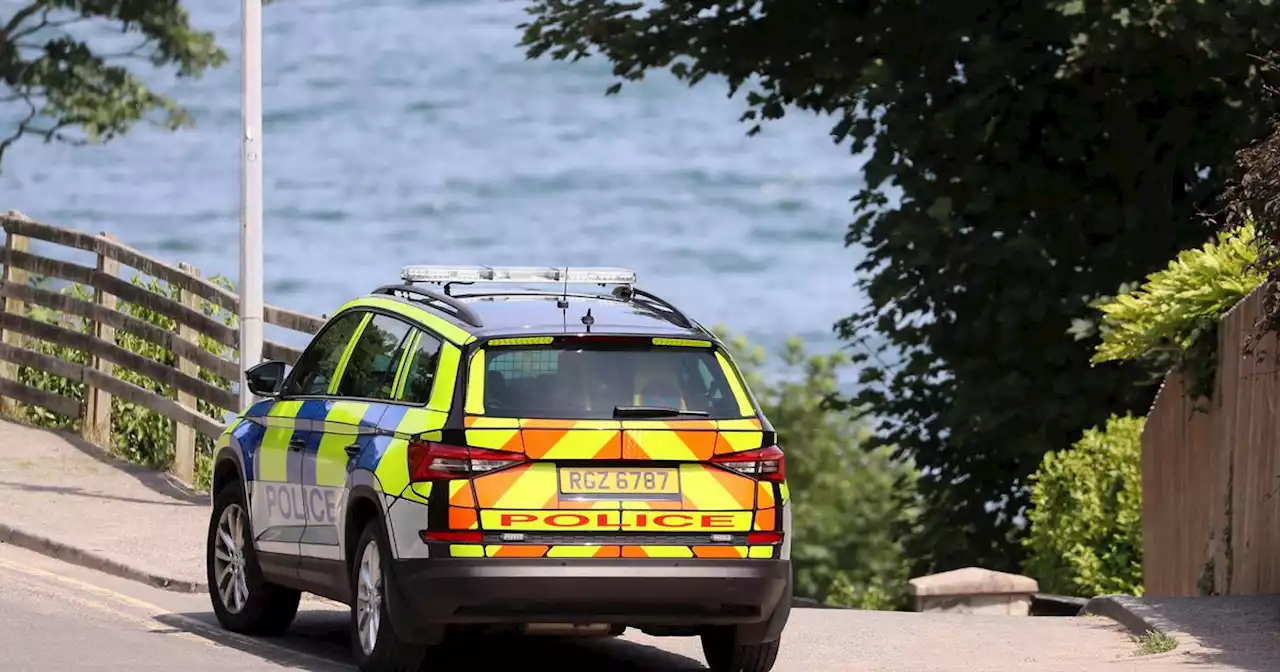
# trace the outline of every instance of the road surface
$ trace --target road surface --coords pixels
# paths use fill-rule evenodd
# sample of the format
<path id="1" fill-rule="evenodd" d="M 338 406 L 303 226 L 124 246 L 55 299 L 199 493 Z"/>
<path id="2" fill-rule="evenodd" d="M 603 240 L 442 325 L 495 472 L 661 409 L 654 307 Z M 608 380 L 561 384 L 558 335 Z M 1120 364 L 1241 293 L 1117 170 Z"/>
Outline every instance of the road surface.
<path id="1" fill-rule="evenodd" d="M 200 672 L 301 670 L 351 672 L 352 666 L 345 632 L 348 615 L 339 604 L 306 600 L 291 634 L 279 639 L 256 639 L 232 635 L 217 628 L 206 596 L 172 593 L 87 570 L 9 546 L 0 544 L 0 666 L 7 672 L 71 669 Z M 1132 656 L 1136 646 L 1111 622 L 1099 619 L 988 617 L 806 609 L 793 612 L 776 672 L 845 672 L 866 670 L 916 672 L 1129 670 L 1183 670 L 1172 658 L 1139 661 Z M 705 669 L 696 638 L 653 638 L 630 630 L 623 638 L 569 641 L 534 637 L 488 640 L 443 651 L 440 669 L 514 669 L 533 660 L 552 661 L 561 672 L 670 672 Z"/>

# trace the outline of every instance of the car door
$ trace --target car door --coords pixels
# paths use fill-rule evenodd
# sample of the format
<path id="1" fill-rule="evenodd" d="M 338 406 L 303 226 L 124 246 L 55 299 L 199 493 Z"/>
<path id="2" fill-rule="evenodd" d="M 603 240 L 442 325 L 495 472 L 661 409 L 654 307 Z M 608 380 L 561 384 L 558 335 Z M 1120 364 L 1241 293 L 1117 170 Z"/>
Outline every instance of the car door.
<path id="1" fill-rule="evenodd" d="M 367 317 L 366 313 L 345 313 L 325 325 L 308 346 L 287 378 L 281 397 L 270 404 L 263 415 L 248 419 L 264 426 L 263 436 L 253 456 L 255 471 L 252 500 L 253 529 L 257 532 L 256 545 L 259 552 L 291 557 L 293 561 L 270 563 L 294 574 L 307 521 L 307 499 L 303 490 L 304 451 L 313 434 L 312 399 L 324 396 L 335 377 L 342 356 L 351 340 Z"/>
<path id="2" fill-rule="evenodd" d="M 347 478 L 350 463 L 374 441 L 390 401 L 396 392 L 400 369 L 412 337 L 411 326 L 406 321 L 388 314 L 373 313 L 351 341 L 329 386 L 323 406 L 315 406 L 318 424 L 307 442 L 302 469 L 303 487 L 307 500 L 307 524 L 300 550 L 303 557 L 335 561 L 341 560 L 338 526 L 339 504 L 348 485 Z M 332 575 L 331 568 L 317 566 L 316 576 L 310 576 L 310 563 L 303 562 L 302 571 L 308 579 L 321 580 Z"/>

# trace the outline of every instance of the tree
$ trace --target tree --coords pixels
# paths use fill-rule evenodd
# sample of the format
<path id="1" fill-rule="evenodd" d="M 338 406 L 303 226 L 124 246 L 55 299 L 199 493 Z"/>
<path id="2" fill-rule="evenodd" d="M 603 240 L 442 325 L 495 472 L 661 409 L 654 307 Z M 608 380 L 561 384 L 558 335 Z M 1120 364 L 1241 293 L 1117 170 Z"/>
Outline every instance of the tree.
<path id="1" fill-rule="evenodd" d="M 174 68 L 179 77 L 199 77 L 205 70 L 222 65 L 227 58 L 210 32 L 194 30 L 179 0 L 33 0 L 17 9 L 0 27 L 0 79 L 9 91 L 0 99 L 10 111 L 13 127 L 7 134 L 0 130 L 0 163 L 11 146 L 25 136 L 76 144 L 107 141 L 130 130 L 137 122 L 146 121 L 173 130 L 191 123 L 186 111 L 169 98 L 150 89 L 128 66 L 143 62 L 158 68 Z M 84 35 L 96 33 L 92 41 Z"/>
<path id="2" fill-rule="evenodd" d="M 1238 0 L 1208 3 L 1118 0 L 764 2 L 666 0 L 650 3 L 604 0 L 534 0 L 523 40 L 530 56 L 571 60 L 599 53 L 611 61 L 620 85 L 663 67 L 692 84 L 711 78 L 727 82 L 730 94 L 744 88 L 749 134 L 793 108 L 832 116 L 832 138 L 859 153 L 872 148 L 846 240 L 868 252 L 859 267 L 871 307 L 838 323 L 840 336 L 855 343 L 878 331 L 888 350 L 863 355 L 862 388 L 849 402 L 877 419 L 877 433 L 866 446 L 894 445 L 924 470 L 920 487 L 927 507 L 912 552 L 922 573 L 971 564 L 1014 570 L 1021 562 L 1019 517 L 1028 505 L 1028 479 L 1046 451 L 1064 449 L 1112 415 L 1144 411 L 1154 392 L 1140 366 L 1115 363 L 1091 367 L 1092 344 L 1070 336 L 1073 320 L 1094 318 L 1089 302 L 1161 266 L 1180 249 L 1203 242 L 1209 234 L 1196 213 L 1221 186 L 1235 150 L 1260 134 L 1275 103 L 1262 92 L 1254 49 L 1280 39 L 1280 4 Z"/>
<path id="3" fill-rule="evenodd" d="M 791 339 L 780 354 L 783 368 L 779 377 L 767 380 L 762 373 L 767 354 L 741 337 L 727 339 L 722 329 L 716 329 L 729 346 L 765 414 L 779 434 L 779 442 L 787 456 L 787 476 L 793 499 L 793 559 L 797 595 L 844 606 L 872 609 L 890 609 L 906 605 L 908 568 L 898 533 L 914 519 L 915 470 L 894 458 L 890 447 L 867 451 L 862 448 L 870 431 L 848 411 L 830 407 L 825 400 L 836 391 L 839 374 L 850 362 L 840 353 L 810 356 L 798 339 Z"/>

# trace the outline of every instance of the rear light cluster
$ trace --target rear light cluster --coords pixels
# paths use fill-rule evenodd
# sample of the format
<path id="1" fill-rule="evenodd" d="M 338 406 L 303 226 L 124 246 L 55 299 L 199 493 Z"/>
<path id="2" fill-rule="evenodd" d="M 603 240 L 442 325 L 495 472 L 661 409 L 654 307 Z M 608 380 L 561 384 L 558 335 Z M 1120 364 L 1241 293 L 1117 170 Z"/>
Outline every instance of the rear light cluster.
<path id="1" fill-rule="evenodd" d="M 421 530 L 420 535 L 424 542 L 480 543 L 483 541 L 483 532 L 479 530 Z"/>
<path id="2" fill-rule="evenodd" d="M 780 544 L 783 539 L 783 533 L 774 531 L 764 531 L 760 532 L 749 532 L 747 542 L 750 545 L 763 545 Z"/>
<path id="3" fill-rule="evenodd" d="M 490 472 L 524 462 L 528 458 L 521 453 L 449 445 L 426 441 L 413 441 L 408 444 L 407 457 L 410 482 L 462 479 Z"/>
<path id="4" fill-rule="evenodd" d="M 717 455 L 712 458 L 713 463 L 741 474 L 765 481 L 776 482 L 783 482 L 785 478 L 785 456 L 780 448 L 775 445 L 760 449 Z"/>

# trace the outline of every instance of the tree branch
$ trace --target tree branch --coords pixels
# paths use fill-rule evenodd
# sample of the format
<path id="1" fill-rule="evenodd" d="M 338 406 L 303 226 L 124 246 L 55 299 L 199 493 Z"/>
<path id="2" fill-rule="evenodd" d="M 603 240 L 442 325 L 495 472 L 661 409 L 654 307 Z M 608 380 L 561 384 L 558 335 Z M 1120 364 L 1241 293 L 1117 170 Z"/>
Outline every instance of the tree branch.
<path id="1" fill-rule="evenodd" d="M 37 1 L 15 13 L 15 14 L 6 25 L 4 29 L 4 33 L 9 34 L 13 33 L 21 23 L 43 9 L 47 12 L 48 11 L 44 6 L 42 0 Z"/>

